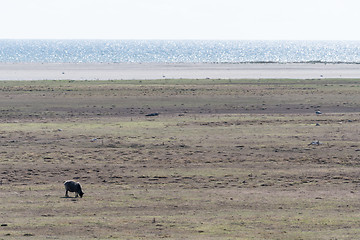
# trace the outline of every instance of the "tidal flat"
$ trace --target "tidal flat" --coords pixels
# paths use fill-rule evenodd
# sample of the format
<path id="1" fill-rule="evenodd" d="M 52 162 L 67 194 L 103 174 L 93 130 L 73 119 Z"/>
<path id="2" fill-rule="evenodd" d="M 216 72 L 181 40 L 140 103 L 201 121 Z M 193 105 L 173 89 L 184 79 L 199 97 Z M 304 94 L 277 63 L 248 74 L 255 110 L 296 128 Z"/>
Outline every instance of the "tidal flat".
<path id="1" fill-rule="evenodd" d="M 165 79 L 161 80 L 101 81 L 0 81 L 0 239 L 195 239 L 356 239 L 360 231 L 359 173 L 360 169 L 360 79 L 302 79 L 222 80 Z M 85 193 L 83 198 L 65 197 L 64 181 L 69 179 L 79 180 Z"/>

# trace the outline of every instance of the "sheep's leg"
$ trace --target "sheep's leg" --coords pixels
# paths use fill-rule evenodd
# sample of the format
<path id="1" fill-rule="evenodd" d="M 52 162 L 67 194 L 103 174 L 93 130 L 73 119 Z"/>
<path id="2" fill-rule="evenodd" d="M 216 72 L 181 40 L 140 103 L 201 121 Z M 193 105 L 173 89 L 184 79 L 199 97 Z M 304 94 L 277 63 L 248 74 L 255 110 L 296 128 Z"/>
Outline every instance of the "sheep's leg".
<path id="1" fill-rule="evenodd" d="M 68 194 L 68 190 L 66 190 L 66 192 L 65 197 L 69 197 Z"/>
<path id="2" fill-rule="evenodd" d="M 76 193 L 75 196 L 76 199 L 78 197 L 78 193 Z"/>

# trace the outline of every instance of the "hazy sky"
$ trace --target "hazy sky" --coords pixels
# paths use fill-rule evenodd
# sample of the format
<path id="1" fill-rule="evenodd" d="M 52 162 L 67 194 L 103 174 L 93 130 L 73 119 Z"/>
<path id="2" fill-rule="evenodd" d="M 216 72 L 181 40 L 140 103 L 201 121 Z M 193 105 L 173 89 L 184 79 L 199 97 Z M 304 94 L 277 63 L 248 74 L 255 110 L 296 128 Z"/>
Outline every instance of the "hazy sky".
<path id="1" fill-rule="evenodd" d="M 0 38 L 4 39 L 23 38 L 72 39 L 225 39 L 268 40 L 360 40 L 359 22 L 360 0 L 0 0 Z"/>

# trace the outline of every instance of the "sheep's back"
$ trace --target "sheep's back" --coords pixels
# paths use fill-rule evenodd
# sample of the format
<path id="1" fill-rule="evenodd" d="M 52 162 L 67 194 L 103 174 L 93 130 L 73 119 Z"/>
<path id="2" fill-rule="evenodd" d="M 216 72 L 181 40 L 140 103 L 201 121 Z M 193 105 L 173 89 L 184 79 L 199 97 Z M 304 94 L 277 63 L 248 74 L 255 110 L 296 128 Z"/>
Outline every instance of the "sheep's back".
<path id="1" fill-rule="evenodd" d="M 71 192 L 80 192 L 81 190 L 80 184 L 77 182 L 76 182 L 69 180 L 70 181 L 66 181 L 64 184 L 66 189 L 67 190 Z"/>

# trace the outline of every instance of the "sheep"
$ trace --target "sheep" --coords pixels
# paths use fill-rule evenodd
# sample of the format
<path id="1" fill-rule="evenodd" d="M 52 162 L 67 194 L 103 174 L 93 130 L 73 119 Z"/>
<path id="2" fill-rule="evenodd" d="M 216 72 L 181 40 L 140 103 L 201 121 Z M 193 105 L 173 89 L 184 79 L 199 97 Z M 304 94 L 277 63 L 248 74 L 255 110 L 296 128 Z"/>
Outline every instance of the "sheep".
<path id="1" fill-rule="evenodd" d="M 82 188 L 79 182 L 71 181 L 73 180 L 69 180 L 64 182 L 66 193 L 65 192 L 65 197 L 69 197 L 68 192 L 74 192 L 76 193 L 75 197 L 79 197 L 77 196 L 80 195 L 81 199 L 84 194 L 82 190 Z"/>

